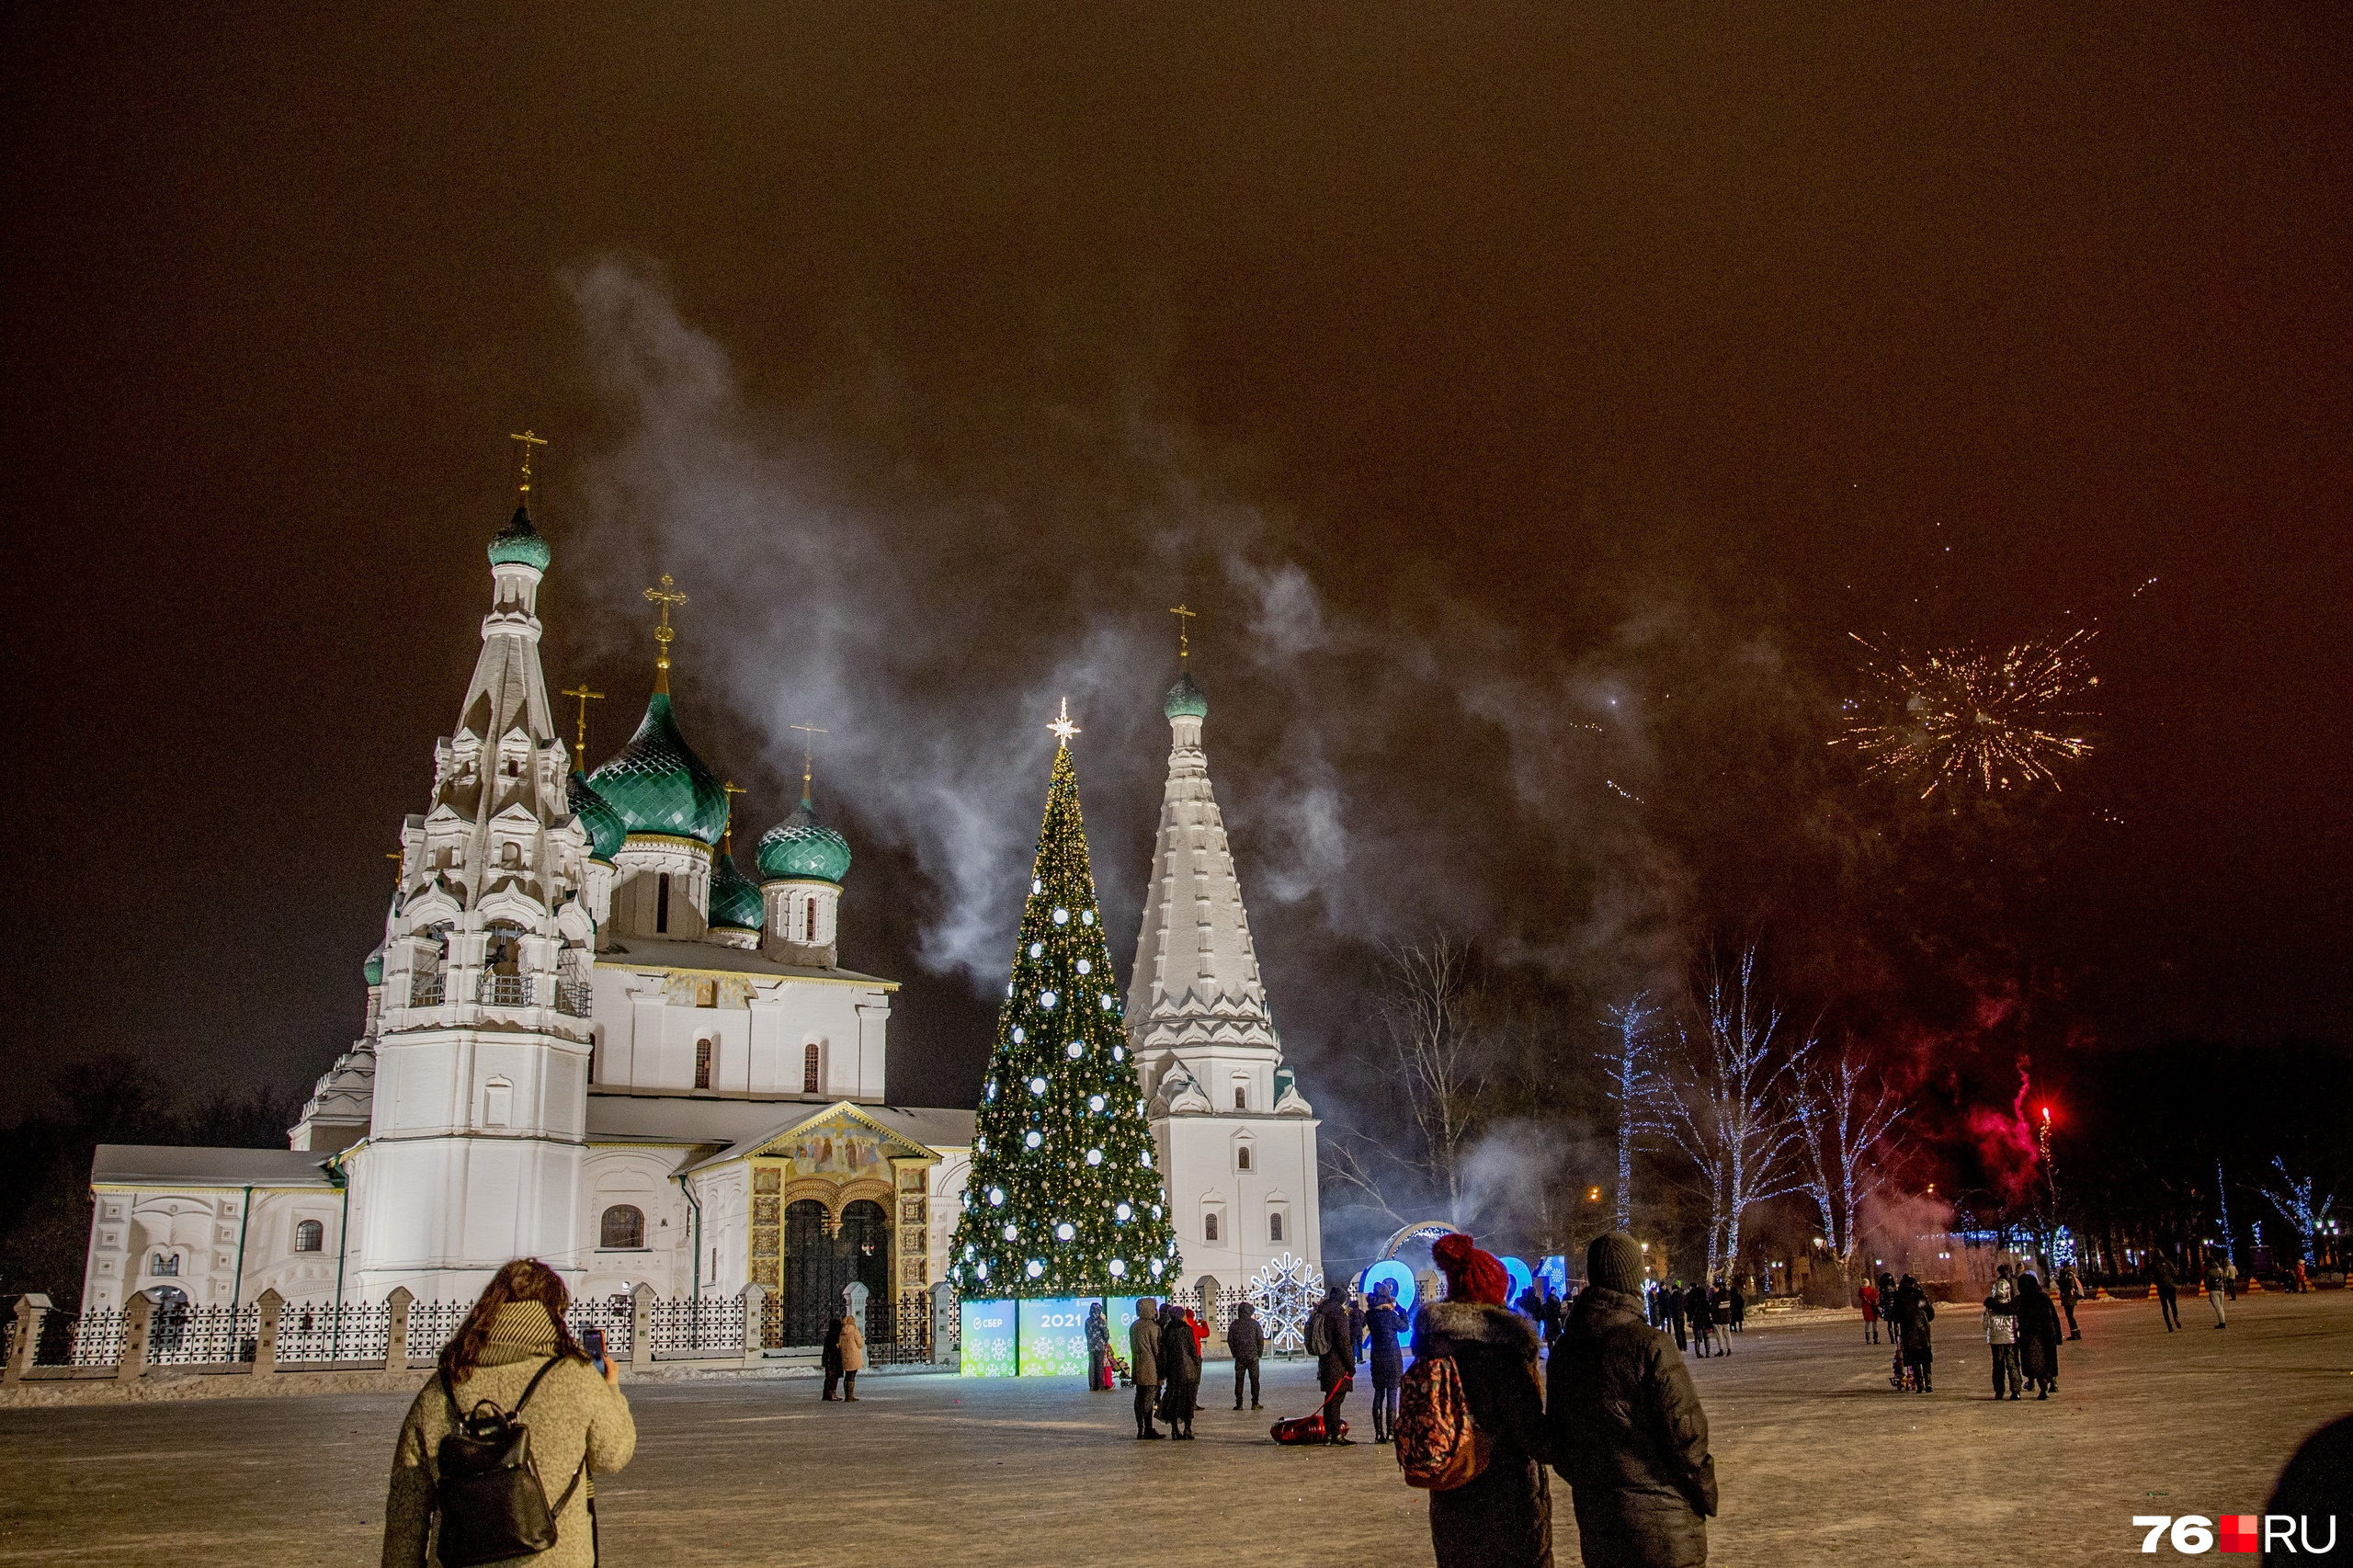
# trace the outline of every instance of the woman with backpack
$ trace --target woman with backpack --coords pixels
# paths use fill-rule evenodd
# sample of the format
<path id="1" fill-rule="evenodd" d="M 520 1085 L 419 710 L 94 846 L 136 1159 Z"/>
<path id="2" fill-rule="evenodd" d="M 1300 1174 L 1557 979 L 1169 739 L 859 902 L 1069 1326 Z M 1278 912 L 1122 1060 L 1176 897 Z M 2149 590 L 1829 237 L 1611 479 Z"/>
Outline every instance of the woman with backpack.
<path id="1" fill-rule="evenodd" d="M 385 1568 L 425 1568 L 430 1541 L 438 1560 L 472 1562 L 526 1561 L 537 1568 L 579 1568 L 596 1562 L 592 1474 L 617 1471 L 632 1458 L 636 1437 L 631 1414 L 609 1361 L 599 1370 L 564 1324 L 569 1295 L 561 1277 L 537 1260 L 517 1259 L 501 1267 L 441 1354 L 438 1376 L 416 1396 L 398 1436 L 388 1493 L 382 1558 Z M 506 1464 L 519 1444 L 530 1464 Z"/>
<path id="2" fill-rule="evenodd" d="M 1543 1464 L 1552 1457 L 1537 1376 L 1538 1338 L 1529 1322 L 1506 1306 L 1510 1283 L 1501 1263 L 1456 1233 L 1440 1238 L 1433 1252 L 1447 1283 L 1447 1298 L 1420 1308 L 1412 1333 L 1415 1363 L 1395 1435 L 1399 1458 L 1410 1483 L 1433 1484 L 1421 1475 L 1431 1456 L 1422 1451 L 1433 1430 L 1456 1426 L 1439 1406 L 1457 1397 L 1466 1409 L 1472 1440 L 1460 1468 L 1476 1470 L 1457 1484 L 1431 1489 L 1429 1517 L 1438 1568 L 1552 1568 L 1552 1505 Z"/>

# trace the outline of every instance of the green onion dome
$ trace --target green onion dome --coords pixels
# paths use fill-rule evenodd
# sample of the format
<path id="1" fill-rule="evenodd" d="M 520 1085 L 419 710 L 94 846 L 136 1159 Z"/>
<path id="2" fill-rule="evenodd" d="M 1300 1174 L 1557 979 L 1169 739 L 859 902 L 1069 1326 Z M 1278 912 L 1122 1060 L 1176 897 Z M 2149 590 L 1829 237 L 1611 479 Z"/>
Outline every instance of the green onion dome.
<path id="1" fill-rule="evenodd" d="M 627 829 L 622 818 L 576 767 L 571 774 L 567 785 L 567 803 L 574 815 L 579 819 L 587 836 L 591 858 L 609 864 L 626 838 Z"/>
<path id="2" fill-rule="evenodd" d="M 851 861 L 851 852 L 844 837 L 818 822 L 810 797 L 805 793 L 792 814 L 764 835 L 757 846 L 756 861 L 767 881 L 815 880 L 840 884 Z"/>
<path id="3" fill-rule="evenodd" d="M 363 973 L 367 984 L 372 988 L 382 983 L 383 947 L 381 942 L 367 957 L 363 964 Z"/>
<path id="4" fill-rule="evenodd" d="M 591 773 L 590 782 L 620 817 L 627 833 L 686 837 L 714 846 L 728 825 L 729 800 L 721 783 L 686 744 L 676 726 L 668 692 L 656 692 L 651 699 L 642 722 L 620 754 Z"/>
<path id="5" fill-rule="evenodd" d="M 1179 680 L 1169 689 L 1164 702 L 1164 714 L 1171 720 L 1183 716 L 1206 718 L 1207 701 L 1205 694 L 1187 671 L 1180 673 Z"/>
<path id="6" fill-rule="evenodd" d="M 713 928 L 730 928 L 756 934 L 764 928 L 764 906 L 760 888 L 738 869 L 730 854 L 722 850 L 714 860 L 709 893 L 709 926 Z"/>
<path id="7" fill-rule="evenodd" d="M 518 506 L 509 522 L 494 539 L 488 549 L 488 558 L 494 565 L 514 563 L 528 564 L 544 573 L 551 560 L 550 546 L 532 524 L 526 507 Z"/>

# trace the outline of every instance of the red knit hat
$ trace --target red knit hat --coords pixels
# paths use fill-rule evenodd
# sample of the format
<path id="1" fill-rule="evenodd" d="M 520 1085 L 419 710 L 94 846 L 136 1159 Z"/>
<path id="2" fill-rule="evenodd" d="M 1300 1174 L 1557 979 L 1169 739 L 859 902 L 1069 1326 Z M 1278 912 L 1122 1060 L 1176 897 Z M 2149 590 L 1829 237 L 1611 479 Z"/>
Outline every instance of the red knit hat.
<path id="1" fill-rule="evenodd" d="M 1471 1235 L 1451 1233 L 1438 1240 L 1433 1249 L 1433 1256 L 1448 1284 L 1448 1300 L 1478 1301 L 1499 1306 L 1506 1305 L 1510 1280 L 1501 1263 L 1491 1254 L 1476 1247 Z"/>

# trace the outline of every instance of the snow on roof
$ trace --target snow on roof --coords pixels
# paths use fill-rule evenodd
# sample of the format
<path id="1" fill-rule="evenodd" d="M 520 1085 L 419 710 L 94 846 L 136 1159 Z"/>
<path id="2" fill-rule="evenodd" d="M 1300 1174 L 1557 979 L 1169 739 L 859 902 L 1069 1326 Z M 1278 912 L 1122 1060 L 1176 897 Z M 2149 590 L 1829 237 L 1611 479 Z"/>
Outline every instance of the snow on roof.
<path id="1" fill-rule="evenodd" d="M 775 961 L 756 950 L 725 947 L 712 943 L 631 935 L 597 950 L 597 962 L 599 968 L 695 971 L 708 972 L 739 973 L 771 978 L 874 986 L 897 991 L 900 983 L 847 970 L 789 965 Z"/>
<path id="2" fill-rule="evenodd" d="M 91 1185 L 171 1187 L 237 1187 L 251 1186 L 330 1187 L 323 1152 L 270 1149 L 99 1144 L 95 1151 Z"/>

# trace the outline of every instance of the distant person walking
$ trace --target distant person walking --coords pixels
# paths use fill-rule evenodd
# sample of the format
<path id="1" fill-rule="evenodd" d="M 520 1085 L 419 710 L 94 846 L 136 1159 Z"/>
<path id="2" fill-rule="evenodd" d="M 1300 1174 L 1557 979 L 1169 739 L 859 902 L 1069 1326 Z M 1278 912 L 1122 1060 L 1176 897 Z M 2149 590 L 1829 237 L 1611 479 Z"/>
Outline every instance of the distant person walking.
<path id="1" fill-rule="evenodd" d="M 2177 1282 L 2169 1262 L 2161 1252 L 2152 1255 L 2148 1271 L 2151 1283 L 2156 1291 L 2167 1332 L 2174 1332 L 2181 1326 L 2177 1306 Z"/>
<path id="2" fill-rule="evenodd" d="M 1390 1443 L 1394 1436 L 1403 1372 L 1403 1340 L 1407 1325 L 1404 1312 L 1398 1307 L 1396 1287 L 1392 1280 L 1383 1280 L 1377 1286 L 1367 1318 L 1369 1341 L 1369 1369 L 1372 1382 L 1373 1425 L 1376 1443 Z"/>
<path id="3" fill-rule="evenodd" d="M 1664 1302 L 1665 1315 L 1672 1328 L 1673 1335 L 1678 1350 L 1688 1349 L 1687 1330 L 1688 1301 L 1686 1292 L 1680 1281 L 1676 1279 L 1664 1287 L 1660 1293 Z"/>
<path id="4" fill-rule="evenodd" d="M 2222 1265 L 2219 1258 L 2210 1257 L 2204 1278 L 2204 1285 L 2215 1321 L 2215 1329 L 2223 1329 L 2227 1327 L 2226 1301 L 2228 1298 L 2228 1280 Z"/>
<path id="5" fill-rule="evenodd" d="M 1338 1435 L 1340 1411 L 1346 1398 L 1344 1384 L 1353 1379 L 1356 1362 L 1344 1283 L 1335 1280 L 1309 1320 L 1307 1348 L 1318 1358 L 1318 1387 L 1327 1397 L 1324 1414 L 1334 1444 L 1353 1441 Z"/>
<path id="6" fill-rule="evenodd" d="M 1984 1304 L 1984 1333 L 1992 1356 L 1993 1398 L 1997 1401 L 2006 1398 L 2015 1401 L 2021 1397 L 2022 1376 L 2018 1342 L 2017 1289 L 2010 1277 L 2009 1265 L 1999 1265 L 1996 1278 Z"/>
<path id="7" fill-rule="evenodd" d="M 1131 1328 L 1131 1372 L 1134 1385 L 1134 1409 L 1137 1440 L 1163 1438 L 1164 1435 L 1153 1424 L 1159 1397 L 1160 1379 L 1158 1357 L 1161 1329 L 1154 1300 L 1145 1297 L 1137 1302 L 1137 1319 Z"/>
<path id="8" fill-rule="evenodd" d="M 1249 1409 L 1260 1409 L 1260 1362 L 1264 1346 L 1264 1330 L 1250 1301 L 1239 1303 L 1226 1337 L 1234 1366 L 1234 1410 L 1242 1410 L 1245 1379 L 1249 1389 Z"/>
<path id="9" fill-rule="evenodd" d="M 1190 1441 L 1200 1373 L 1199 1343 L 1187 1312 L 1181 1308 L 1167 1306 L 1158 1314 L 1161 1328 L 1156 1366 L 1163 1382 L 1160 1415 L 1168 1426 L 1170 1438 Z"/>
<path id="10" fill-rule="evenodd" d="M 1898 1290 L 1903 1363 L 1912 1392 L 1931 1392 L 1933 1364 L 1932 1324 L 1936 1314 L 1934 1306 L 1914 1278 L 1907 1273 Z"/>
<path id="11" fill-rule="evenodd" d="M 1728 1292 L 1731 1332 L 1736 1335 L 1743 1333 L 1746 1308 L 1745 1297 L 1735 1281 L 1729 1288 Z"/>
<path id="12" fill-rule="evenodd" d="M 2058 1348 L 2063 1334 L 2059 1315 L 2052 1301 L 2033 1272 L 2022 1272 L 2018 1279 L 2019 1295 L 2018 1314 L 2020 1360 L 2026 1381 L 2038 1388 L 2038 1399 L 2045 1399 L 2055 1391 L 2058 1373 Z"/>
<path id="13" fill-rule="evenodd" d="M 1877 1286 L 1867 1278 L 1859 1291 L 1867 1344 L 1875 1345 L 1880 1343 L 1879 1326 L 1881 1300 Z"/>
<path id="14" fill-rule="evenodd" d="M 1707 1561 L 1706 1519 L 1717 1512 L 1718 1495 L 1706 1418 L 1683 1360 L 1664 1332 L 1644 1326 L 1639 1309 L 1643 1268 L 1639 1244 L 1622 1232 L 1598 1237 L 1587 1247 L 1588 1286 L 1574 1302 L 1551 1363 L 1547 1418 L 1552 1463 L 1571 1487 L 1582 1560 L 1588 1568 L 1697 1568 Z"/>
<path id="15" fill-rule="evenodd" d="M 1695 1282 L 1686 1294 L 1686 1310 L 1690 1321 L 1693 1346 L 1697 1355 L 1704 1358 L 1711 1355 L 1713 1337 L 1713 1318 L 1710 1294 L 1704 1283 Z"/>
<path id="16" fill-rule="evenodd" d="M 500 1268 L 440 1355 L 438 1375 L 415 1397 L 398 1434 L 386 1503 L 381 1562 L 388 1568 L 426 1568 L 429 1540 L 438 1522 L 442 1552 L 458 1557 L 460 1541 L 482 1542 L 483 1528 L 513 1527 L 512 1514 L 469 1507 L 464 1489 L 449 1484 L 442 1466 L 454 1456 L 444 1445 L 485 1402 L 528 1426 L 530 1447 L 553 1526 L 551 1540 L 542 1551 L 525 1546 L 526 1560 L 545 1568 L 587 1568 L 597 1558 L 592 1480 L 627 1466 L 637 1441 L 632 1417 L 610 1360 L 600 1374 L 565 1324 L 568 1293 L 561 1277 L 536 1260 L 517 1259 Z"/>
<path id="17" fill-rule="evenodd" d="M 2072 1341 L 2081 1338 L 2075 1317 L 2075 1306 L 2085 1294 L 2080 1276 L 2073 1264 L 2062 1267 L 2057 1278 L 2058 1296 L 2066 1322 L 2067 1338 Z"/>
<path id="18" fill-rule="evenodd" d="M 1552 1568 L 1552 1503 L 1544 1467 L 1551 1448 L 1538 1378 L 1537 1335 L 1527 1320 L 1506 1305 L 1510 1281 L 1500 1261 L 1459 1233 L 1439 1238 L 1432 1254 L 1447 1282 L 1446 1299 L 1421 1306 L 1412 1331 L 1416 1364 L 1450 1359 L 1474 1430 L 1485 1441 L 1485 1464 L 1464 1484 L 1429 1493 L 1430 1528 L 1438 1568 Z"/>
<path id="19" fill-rule="evenodd" d="M 1086 1339 L 1088 1356 L 1088 1385 L 1091 1392 L 1101 1392 L 1113 1386 L 1109 1367 L 1110 1353 L 1108 1323 L 1104 1303 L 1098 1301 L 1091 1305 L 1086 1323 Z"/>

